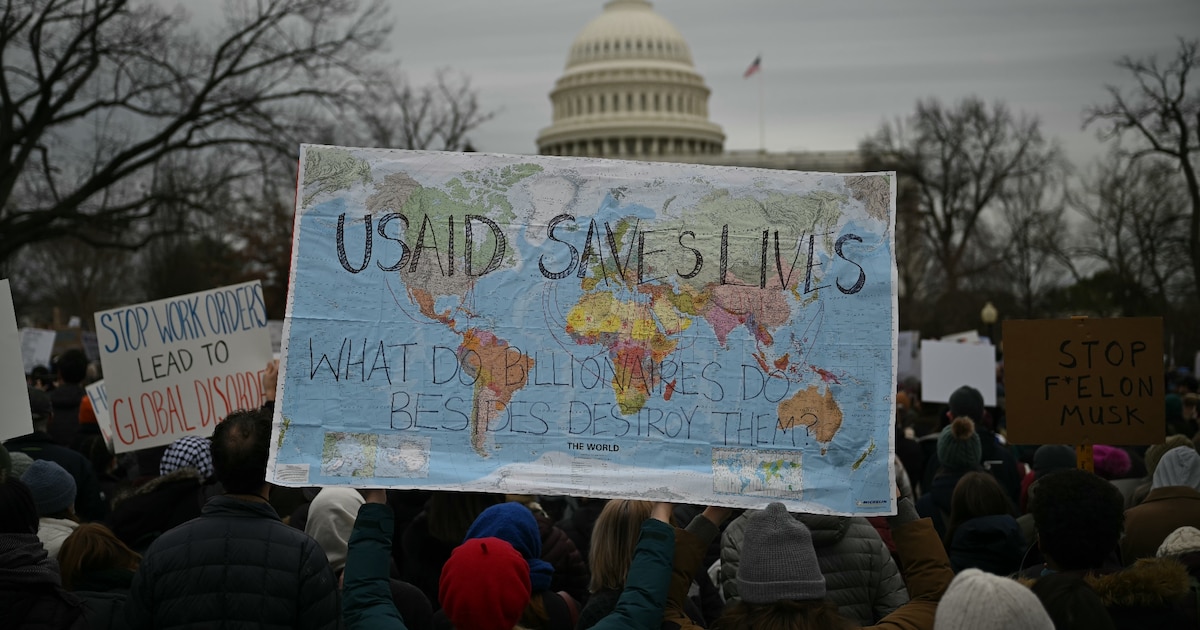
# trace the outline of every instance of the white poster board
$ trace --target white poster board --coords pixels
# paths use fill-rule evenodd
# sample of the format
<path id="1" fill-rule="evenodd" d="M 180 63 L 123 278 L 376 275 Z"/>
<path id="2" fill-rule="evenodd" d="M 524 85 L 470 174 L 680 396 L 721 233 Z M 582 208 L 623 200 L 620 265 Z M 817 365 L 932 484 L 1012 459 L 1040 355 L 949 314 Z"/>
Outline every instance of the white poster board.
<path id="1" fill-rule="evenodd" d="M 232 411 L 258 408 L 264 400 L 260 376 L 272 357 L 265 306 L 260 282 L 255 281 L 96 313 L 95 318 L 104 371 L 116 453 L 167 444 L 186 435 L 211 435 L 213 428 Z"/>
<path id="2" fill-rule="evenodd" d="M 86 387 L 85 389 L 101 432 L 111 452 L 114 446 L 112 423 L 109 413 L 107 395 L 104 380 L 100 380 Z"/>
<path id="3" fill-rule="evenodd" d="M 16 320 L 10 285 L 8 279 L 0 279 L 0 401 L 4 402 L 0 410 L 0 441 L 29 434 L 32 430 L 31 415 L 23 365 L 21 337 L 16 326 Z"/>
<path id="4" fill-rule="evenodd" d="M 35 367 L 51 368 L 52 355 L 57 335 L 56 331 L 30 328 L 22 328 L 20 332 L 20 345 L 25 375 L 31 373 Z"/>
<path id="5" fill-rule="evenodd" d="M 992 345 L 925 340 L 921 342 L 921 364 L 922 400 L 926 402 L 946 403 L 953 392 L 960 387 L 966 385 L 976 388 L 983 394 L 985 406 L 994 406 L 996 402 L 996 372 L 995 349 Z"/>

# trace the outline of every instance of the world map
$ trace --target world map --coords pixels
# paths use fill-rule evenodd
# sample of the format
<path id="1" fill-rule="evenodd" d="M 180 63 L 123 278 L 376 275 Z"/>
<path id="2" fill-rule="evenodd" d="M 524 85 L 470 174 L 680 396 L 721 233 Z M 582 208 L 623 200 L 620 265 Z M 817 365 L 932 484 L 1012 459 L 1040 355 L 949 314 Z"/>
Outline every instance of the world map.
<path id="1" fill-rule="evenodd" d="M 302 151 L 293 270 L 271 467 L 310 466 L 309 484 L 368 483 L 387 486 L 672 499 L 753 507 L 768 497 L 817 512 L 882 513 L 891 509 L 891 449 L 891 418 L 896 330 L 892 241 L 894 182 L 889 174 L 838 175 L 663 164 L 305 146 Z"/>

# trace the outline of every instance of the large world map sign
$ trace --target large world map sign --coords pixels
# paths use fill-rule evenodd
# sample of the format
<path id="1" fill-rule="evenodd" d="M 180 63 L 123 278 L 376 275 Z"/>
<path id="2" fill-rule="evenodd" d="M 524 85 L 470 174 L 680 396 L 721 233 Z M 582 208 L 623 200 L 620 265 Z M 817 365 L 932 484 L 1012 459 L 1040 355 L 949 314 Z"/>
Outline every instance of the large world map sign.
<path id="1" fill-rule="evenodd" d="M 893 399 L 897 325 L 894 252 L 895 180 L 893 173 L 831 174 L 567 158 L 375 150 L 306 145 L 301 149 L 291 281 L 271 454 L 271 480 L 286 485 L 343 485 L 650 499 L 751 508 L 779 499 L 796 511 L 876 515 L 893 511 Z"/>

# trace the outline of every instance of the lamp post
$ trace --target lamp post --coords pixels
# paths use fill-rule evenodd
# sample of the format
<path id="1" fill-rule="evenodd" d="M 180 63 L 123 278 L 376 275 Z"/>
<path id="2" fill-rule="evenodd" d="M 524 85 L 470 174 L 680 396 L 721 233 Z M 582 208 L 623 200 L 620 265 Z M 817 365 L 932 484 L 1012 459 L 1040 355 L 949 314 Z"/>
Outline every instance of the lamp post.
<path id="1" fill-rule="evenodd" d="M 998 319 L 998 311 L 991 301 L 987 301 L 980 312 L 980 316 L 981 320 L 984 325 L 987 336 L 993 345 L 997 342 L 994 338 L 994 326 Z"/>

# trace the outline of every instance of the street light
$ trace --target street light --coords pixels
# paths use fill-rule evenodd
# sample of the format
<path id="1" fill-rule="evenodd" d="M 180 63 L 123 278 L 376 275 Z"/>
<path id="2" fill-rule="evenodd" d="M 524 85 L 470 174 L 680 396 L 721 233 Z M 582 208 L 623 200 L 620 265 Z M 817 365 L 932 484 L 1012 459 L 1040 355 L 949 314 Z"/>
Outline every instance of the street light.
<path id="1" fill-rule="evenodd" d="M 994 345 L 995 341 L 993 331 L 998 318 L 998 311 L 991 301 L 987 301 L 980 312 L 980 318 L 985 327 L 986 332 L 989 339 Z"/>

